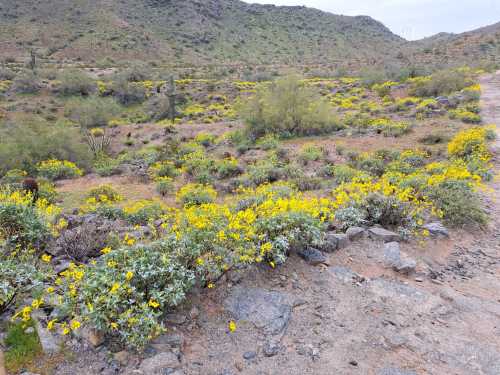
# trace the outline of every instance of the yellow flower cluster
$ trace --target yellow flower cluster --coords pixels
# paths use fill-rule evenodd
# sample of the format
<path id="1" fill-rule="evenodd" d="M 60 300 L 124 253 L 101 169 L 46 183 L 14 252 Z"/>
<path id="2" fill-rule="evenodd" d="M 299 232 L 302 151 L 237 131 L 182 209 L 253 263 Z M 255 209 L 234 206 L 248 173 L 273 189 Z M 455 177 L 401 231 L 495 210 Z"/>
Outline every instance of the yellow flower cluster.
<path id="1" fill-rule="evenodd" d="M 488 132 L 491 131 L 491 127 L 476 127 L 459 132 L 448 144 L 448 152 L 451 157 L 466 159 L 471 158 L 476 158 L 487 163 L 491 158 L 491 154 L 489 151 L 486 143 Z"/>

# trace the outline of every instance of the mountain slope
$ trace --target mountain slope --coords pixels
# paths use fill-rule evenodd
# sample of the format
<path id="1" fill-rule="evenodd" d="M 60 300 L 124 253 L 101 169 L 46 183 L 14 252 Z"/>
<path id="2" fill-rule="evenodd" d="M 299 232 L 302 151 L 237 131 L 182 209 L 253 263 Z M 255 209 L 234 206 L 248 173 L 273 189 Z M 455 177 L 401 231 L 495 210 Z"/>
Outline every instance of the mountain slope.
<path id="1" fill-rule="evenodd" d="M 500 23 L 459 34 L 440 33 L 432 37 L 413 42 L 408 44 L 408 54 L 415 61 L 422 65 L 427 64 L 447 66 L 461 64 L 476 64 L 479 62 L 493 62 L 500 63 Z"/>
<path id="2" fill-rule="evenodd" d="M 42 52 L 46 56 L 58 59 L 65 58 L 98 59 L 108 56 L 126 59 L 160 59 L 171 62 L 195 63 L 234 62 L 292 64 L 331 63 L 347 61 L 363 61 L 371 63 L 395 57 L 405 41 L 392 33 L 380 23 L 368 17 L 354 17 L 340 16 L 304 7 L 280 7 L 265 5 L 248 4 L 237 0 L 78 0 L 3 0 L 0 4 L 0 42 L 6 52 L 16 55 L 22 54 L 32 47 Z"/>

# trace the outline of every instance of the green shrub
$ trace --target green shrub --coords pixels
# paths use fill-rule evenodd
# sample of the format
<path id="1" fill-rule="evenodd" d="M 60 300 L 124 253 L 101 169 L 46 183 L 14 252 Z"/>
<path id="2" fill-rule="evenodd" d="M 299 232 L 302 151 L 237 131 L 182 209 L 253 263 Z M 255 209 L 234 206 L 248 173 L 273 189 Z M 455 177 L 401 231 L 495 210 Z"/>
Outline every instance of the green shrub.
<path id="1" fill-rule="evenodd" d="M 479 198 L 476 193 L 472 191 L 468 181 L 458 180 L 449 180 L 428 188 L 428 196 L 434 203 L 438 209 L 442 211 L 444 221 L 449 224 L 455 226 L 463 226 L 477 224 L 481 226 L 487 224 L 487 216 L 482 208 Z"/>
<path id="2" fill-rule="evenodd" d="M 81 166 L 86 168 L 90 165 L 91 155 L 87 145 L 84 142 L 78 128 L 59 123 L 52 124 L 40 121 L 25 121 L 23 122 L 9 123 L 0 128 L 0 176 L 11 169 L 21 169 L 26 171 L 30 174 L 35 173 L 35 166 L 41 161 L 53 158 L 78 162 Z"/>
<path id="3" fill-rule="evenodd" d="M 121 195 L 110 185 L 102 185 L 97 187 L 90 190 L 87 194 L 87 198 L 95 199 L 98 202 L 108 202 L 112 203 L 121 201 L 123 199 Z"/>
<path id="4" fill-rule="evenodd" d="M 70 269 L 63 281 L 64 299 L 62 304 L 77 320 L 81 317 L 98 330 L 104 333 L 109 337 L 118 339 L 122 345 L 135 350 L 143 349 L 149 341 L 164 331 L 160 318 L 166 312 L 178 305 L 186 298 L 186 293 L 194 286 L 195 275 L 176 256 L 169 241 L 134 247 L 124 247 L 110 252 L 100 258 L 95 266 L 86 268 L 81 280 L 78 280 L 78 292 L 74 298 L 69 291 L 71 285 L 75 285 L 72 275 L 81 271 L 75 266 Z"/>
<path id="5" fill-rule="evenodd" d="M 19 94 L 33 94 L 38 93 L 41 89 L 41 83 L 38 78 L 33 72 L 29 71 L 23 71 L 18 74 L 13 81 L 12 90 Z"/>
<path id="6" fill-rule="evenodd" d="M 186 184 L 177 192 L 176 197 L 177 201 L 186 207 L 205 204 L 214 202 L 217 196 L 217 192 L 212 187 L 208 185 L 198 184 Z"/>
<path id="7" fill-rule="evenodd" d="M 340 124 L 331 111 L 330 104 L 312 89 L 304 85 L 299 78 L 291 76 L 277 81 L 270 85 L 259 85 L 255 95 L 245 100 L 240 107 L 240 113 L 245 122 L 248 132 L 254 140 L 267 134 L 274 134 L 281 137 L 324 134 L 340 128 Z"/>
<path id="8" fill-rule="evenodd" d="M 339 184 L 351 182 L 355 177 L 359 177 L 361 173 L 357 170 L 347 165 L 337 165 L 332 168 L 333 175 L 335 182 Z"/>
<path id="9" fill-rule="evenodd" d="M 173 180 L 171 177 L 165 176 L 163 177 L 159 177 L 155 178 L 156 189 L 159 194 L 163 196 L 164 196 L 172 192 L 173 186 Z"/>
<path id="10" fill-rule="evenodd" d="M 129 82 L 124 80 L 120 80 L 115 82 L 113 86 L 113 94 L 119 103 L 125 106 L 130 106 L 135 104 L 139 104 L 145 101 L 147 97 L 146 89 L 142 84 L 133 82 Z"/>
<path id="11" fill-rule="evenodd" d="M 83 172 L 73 163 L 69 161 L 63 161 L 52 159 L 50 160 L 42 161 L 37 165 L 37 169 L 39 176 L 46 178 L 53 181 L 62 179 L 66 179 L 73 178 L 83 175 Z"/>
<path id="12" fill-rule="evenodd" d="M 5 363 L 6 369 L 12 373 L 22 372 L 26 365 L 31 364 L 38 356 L 42 354 L 42 349 L 36 330 L 31 331 L 27 331 L 27 327 L 32 327 L 33 323 L 18 322 L 20 323 L 10 323 L 6 331 L 5 344 L 7 347 L 5 354 Z"/>
<path id="13" fill-rule="evenodd" d="M 271 134 L 269 134 L 265 136 L 260 138 L 256 141 L 256 146 L 261 149 L 265 151 L 267 151 L 278 148 L 279 143 L 279 139 L 275 136 Z"/>
<path id="14" fill-rule="evenodd" d="M 66 96 L 76 95 L 87 96 L 96 91 L 96 85 L 94 81 L 86 74 L 80 71 L 76 70 L 64 70 L 58 77 L 59 83 L 57 87 L 57 90 L 61 95 Z"/>
<path id="15" fill-rule="evenodd" d="M 466 72 L 457 68 L 456 70 L 447 70 L 438 72 L 429 77 L 414 80 L 410 88 L 410 94 L 421 97 L 433 97 L 445 95 L 461 90 L 471 85 L 472 81 Z"/>
<path id="16" fill-rule="evenodd" d="M 0 67 L 0 81 L 11 81 L 15 78 L 15 74 L 11 69 L 7 68 Z"/>
<path id="17" fill-rule="evenodd" d="M 32 249 L 38 250 L 44 247 L 50 234 L 46 217 L 42 215 L 43 209 L 39 208 L 32 204 L 32 197 L 23 194 L 19 192 L 12 192 L 8 191 L 0 191 L 0 245 L 2 244 L 11 250 L 18 249 L 25 251 Z"/>
<path id="18" fill-rule="evenodd" d="M 305 164 L 309 162 L 316 161 L 318 161 L 324 157 L 325 153 L 324 149 L 313 144 L 307 144 L 303 146 L 302 146 L 300 150 L 299 156 L 298 156 L 300 161 Z"/>
<path id="19" fill-rule="evenodd" d="M 117 116 L 120 111 L 120 106 L 111 98 L 102 98 L 95 96 L 90 96 L 92 97 L 81 99 L 83 98 L 73 99 L 66 104 L 65 110 L 66 114 L 70 119 L 78 124 L 85 129 L 97 128 L 106 126 L 111 119 Z"/>

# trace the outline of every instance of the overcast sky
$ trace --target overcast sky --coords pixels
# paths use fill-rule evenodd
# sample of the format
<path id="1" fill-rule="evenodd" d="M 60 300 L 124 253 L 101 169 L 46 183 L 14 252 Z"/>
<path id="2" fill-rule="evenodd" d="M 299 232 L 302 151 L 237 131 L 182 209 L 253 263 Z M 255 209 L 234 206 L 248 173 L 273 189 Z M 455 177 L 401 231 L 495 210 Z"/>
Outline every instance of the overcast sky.
<path id="1" fill-rule="evenodd" d="M 303 5 L 329 11 L 336 14 L 353 15 L 368 15 L 382 22 L 395 33 L 411 40 L 418 39 L 441 32 L 453 32 L 458 33 L 495 23 L 500 21 L 500 0 L 245 0 L 245 2 L 266 4 L 285 5 Z"/>

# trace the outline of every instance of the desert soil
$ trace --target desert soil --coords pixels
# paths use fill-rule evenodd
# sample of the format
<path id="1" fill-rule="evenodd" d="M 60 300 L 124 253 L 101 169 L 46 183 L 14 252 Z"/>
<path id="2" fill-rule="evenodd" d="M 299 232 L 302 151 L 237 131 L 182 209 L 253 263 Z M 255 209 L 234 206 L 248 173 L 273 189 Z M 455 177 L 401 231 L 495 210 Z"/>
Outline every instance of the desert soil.
<path id="1" fill-rule="evenodd" d="M 158 373 L 181 375 L 300 375 L 305 374 L 432 375 L 499 375 L 500 368 L 500 182 L 497 178 L 486 193 L 485 202 L 491 214 L 491 222 L 488 229 L 451 231 L 450 238 L 432 238 L 425 244 L 401 243 L 401 251 L 417 261 L 416 272 L 409 276 L 398 273 L 384 266 L 384 243 L 364 237 L 352 242 L 345 248 L 327 256 L 329 265 L 311 266 L 293 254 L 285 265 L 273 271 L 264 267 L 230 274 L 213 289 L 200 291 L 192 296 L 190 303 L 168 318 L 170 333 L 158 340 L 146 351 L 146 355 L 161 362 L 157 354 L 171 347 L 181 360 Z M 60 375 L 87 374 L 147 374 L 146 366 L 139 367 L 140 359 L 129 353 L 112 360 L 111 354 L 104 348 L 93 349 L 82 345 L 73 362 L 61 364 L 55 372 Z M 483 94 L 481 104 L 485 123 L 500 124 L 500 73 L 482 77 Z M 500 169 L 500 140 L 496 140 L 495 169 Z M 230 333 L 227 323 L 233 319 L 236 323 L 236 330 Z"/>

